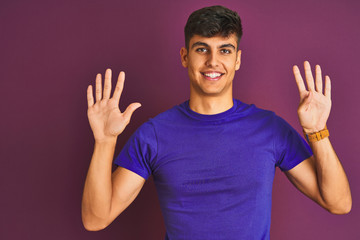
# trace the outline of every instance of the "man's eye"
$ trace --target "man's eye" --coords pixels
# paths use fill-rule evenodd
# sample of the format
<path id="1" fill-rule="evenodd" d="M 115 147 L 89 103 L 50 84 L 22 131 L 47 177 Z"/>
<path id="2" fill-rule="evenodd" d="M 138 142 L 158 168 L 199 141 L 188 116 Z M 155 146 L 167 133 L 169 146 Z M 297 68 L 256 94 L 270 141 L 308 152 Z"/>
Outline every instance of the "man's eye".
<path id="1" fill-rule="evenodd" d="M 198 52 L 207 52 L 207 49 L 205 48 L 199 48 L 195 50 Z"/>
<path id="2" fill-rule="evenodd" d="M 226 49 L 222 49 L 221 52 L 226 54 L 230 54 L 232 52 L 230 50 Z"/>

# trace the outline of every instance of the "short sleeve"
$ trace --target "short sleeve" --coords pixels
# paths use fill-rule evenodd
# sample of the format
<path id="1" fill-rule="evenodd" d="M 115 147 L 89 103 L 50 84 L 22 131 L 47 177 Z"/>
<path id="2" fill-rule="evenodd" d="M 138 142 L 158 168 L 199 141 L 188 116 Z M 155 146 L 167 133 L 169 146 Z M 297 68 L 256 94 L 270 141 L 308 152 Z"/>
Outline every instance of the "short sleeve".
<path id="1" fill-rule="evenodd" d="M 156 157 L 157 151 L 157 142 L 155 132 L 150 120 L 139 127 L 130 138 L 114 161 L 116 165 L 123 167 L 139 175 L 147 180 L 153 172 L 151 167 L 153 162 Z"/>
<path id="2" fill-rule="evenodd" d="M 276 116 L 275 123 L 275 143 L 274 143 L 276 159 L 276 166 L 280 168 L 283 171 L 287 171 L 291 169 L 300 163 L 304 160 L 312 156 L 313 154 L 311 149 L 307 142 L 300 136 L 298 132 L 283 119 L 280 117 Z"/>

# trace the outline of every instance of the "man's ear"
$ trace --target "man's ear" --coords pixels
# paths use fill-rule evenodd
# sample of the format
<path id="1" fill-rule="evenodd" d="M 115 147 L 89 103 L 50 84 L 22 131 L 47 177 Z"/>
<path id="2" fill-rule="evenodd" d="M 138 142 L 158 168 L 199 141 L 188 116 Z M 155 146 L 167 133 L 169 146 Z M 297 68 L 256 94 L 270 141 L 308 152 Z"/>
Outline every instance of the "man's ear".
<path id="1" fill-rule="evenodd" d="M 182 66 L 185 68 L 187 68 L 188 64 L 188 60 L 187 49 L 184 47 L 182 47 L 180 51 L 181 59 Z"/>
<path id="2" fill-rule="evenodd" d="M 239 70 L 241 63 L 241 50 L 238 50 L 237 54 L 236 63 L 235 70 Z"/>

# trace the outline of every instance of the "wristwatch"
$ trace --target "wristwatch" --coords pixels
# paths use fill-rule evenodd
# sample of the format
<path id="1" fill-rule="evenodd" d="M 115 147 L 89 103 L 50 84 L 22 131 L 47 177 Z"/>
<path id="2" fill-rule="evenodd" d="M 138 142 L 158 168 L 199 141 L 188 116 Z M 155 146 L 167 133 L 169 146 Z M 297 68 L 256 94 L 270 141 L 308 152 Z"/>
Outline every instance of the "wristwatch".
<path id="1" fill-rule="evenodd" d="M 310 143 L 311 142 L 315 142 L 325 138 L 329 136 L 329 132 L 326 125 L 325 124 L 325 128 L 322 130 L 318 132 L 312 133 L 307 133 L 303 130 L 304 135 L 306 140 Z"/>

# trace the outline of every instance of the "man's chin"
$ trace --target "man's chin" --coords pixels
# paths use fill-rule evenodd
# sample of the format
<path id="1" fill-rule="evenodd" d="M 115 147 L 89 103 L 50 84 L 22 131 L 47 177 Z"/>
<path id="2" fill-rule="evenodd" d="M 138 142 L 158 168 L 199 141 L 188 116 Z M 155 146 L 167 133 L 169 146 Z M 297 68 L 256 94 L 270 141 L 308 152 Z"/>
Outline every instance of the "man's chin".
<path id="1" fill-rule="evenodd" d="M 232 90 L 231 85 L 229 87 L 228 85 L 222 86 L 201 86 L 197 85 L 192 87 L 191 92 L 195 93 L 197 95 L 205 97 L 207 96 L 210 97 L 218 97 L 225 96 L 229 94 L 231 95 L 232 94 Z"/>
<path id="2" fill-rule="evenodd" d="M 219 97 L 223 95 L 226 95 L 224 91 L 222 90 L 217 89 L 213 89 L 209 90 L 210 89 L 206 89 L 202 91 L 202 95 L 204 96 Z"/>
<path id="3" fill-rule="evenodd" d="M 224 96 L 228 94 L 232 94 L 230 93 L 232 92 L 230 88 L 225 86 L 226 87 L 218 88 L 220 87 L 214 88 L 203 88 L 201 89 L 203 94 L 209 96 Z"/>

